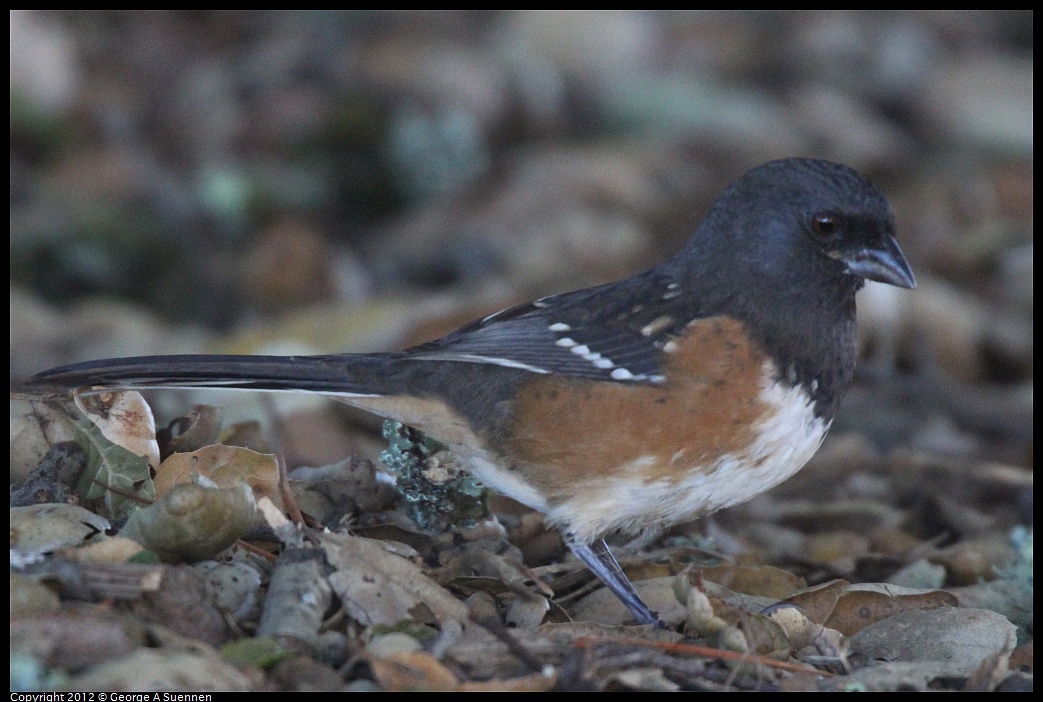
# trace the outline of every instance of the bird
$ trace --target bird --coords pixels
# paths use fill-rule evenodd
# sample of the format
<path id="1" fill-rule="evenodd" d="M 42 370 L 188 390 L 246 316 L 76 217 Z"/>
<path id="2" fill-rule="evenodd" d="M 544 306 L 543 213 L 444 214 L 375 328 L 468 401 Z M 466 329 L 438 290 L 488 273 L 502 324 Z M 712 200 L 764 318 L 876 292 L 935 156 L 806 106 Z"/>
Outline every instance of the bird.
<path id="1" fill-rule="evenodd" d="M 668 260 L 620 281 L 542 298 L 480 318 L 441 338 L 397 352 L 302 356 L 172 355 L 96 360 L 43 371 L 29 381 L 30 386 L 58 388 L 227 388 L 318 393 L 415 428 L 444 444 L 483 484 L 545 515 L 546 522 L 560 530 L 567 547 L 624 603 L 636 623 L 666 626 L 642 599 L 604 541 L 612 535 L 635 536 L 699 518 L 747 500 L 794 475 L 819 448 L 853 378 L 856 359 L 856 292 L 869 280 L 912 290 L 917 282 L 897 241 L 894 214 L 882 193 L 854 168 L 820 159 L 788 158 L 757 165 L 724 189 L 682 249 Z"/>

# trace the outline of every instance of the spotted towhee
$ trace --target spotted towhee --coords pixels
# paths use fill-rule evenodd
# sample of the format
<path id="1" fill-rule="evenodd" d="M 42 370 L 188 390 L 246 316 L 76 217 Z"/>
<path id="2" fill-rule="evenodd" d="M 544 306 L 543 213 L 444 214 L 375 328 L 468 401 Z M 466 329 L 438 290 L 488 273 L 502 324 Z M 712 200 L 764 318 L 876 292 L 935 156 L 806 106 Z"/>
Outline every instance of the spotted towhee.
<path id="1" fill-rule="evenodd" d="M 602 538 L 613 532 L 631 534 L 696 518 L 748 499 L 795 474 L 817 450 L 851 381 L 855 362 L 855 294 L 867 279 L 913 289 L 914 277 L 895 239 L 893 214 L 881 193 L 852 168 L 820 160 L 788 159 L 770 162 L 746 173 L 720 195 L 684 249 L 670 260 L 626 280 L 544 298 L 481 318 L 438 340 L 395 353 L 290 357 L 201 355 L 144 357 L 93 361 L 42 372 L 30 381 L 35 386 L 176 387 L 312 391 L 411 425 L 445 443 L 485 484 L 539 511 L 562 532 L 570 549 L 627 605 L 637 622 L 658 623 L 620 568 Z"/>

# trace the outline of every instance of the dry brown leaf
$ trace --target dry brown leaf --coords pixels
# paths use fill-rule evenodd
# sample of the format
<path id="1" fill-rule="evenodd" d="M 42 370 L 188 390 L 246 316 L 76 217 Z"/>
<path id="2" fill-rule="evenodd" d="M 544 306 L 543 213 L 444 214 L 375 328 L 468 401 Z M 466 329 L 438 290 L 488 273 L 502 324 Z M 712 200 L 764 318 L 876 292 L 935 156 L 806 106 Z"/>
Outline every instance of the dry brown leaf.
<path id="1" fill-rule="evenodd" d="M 467 621 L 468 617 L 467 607 L 452 594 L 426 575 L 416 563 L 395 553 L 381 541 L 348 535 L 347 534 L 321 534 L 322 547 L 326 550 L 328 561 L 335 570 L 329 577 L 329 581 L 352 617 L 366 625 L 379 624 L 391 625 L 403 620 L 412 619 L 411 610 L 421 604 L 426 605 L 439 620 Z"/>
<path id="2" fill-rule="evenodd" d="M 230 488 L 240 482 L 245 482 L 252 490 L 256 499 L 267 496 L 282 509 L 282 500 L 279 488 L 278 465 L 275 456 L 233 446 L 211 445 L 190 453 L 173 454 L 160 465 L 154 481 L 157 497 L 161 498 L 176 485 L 191 482 L 194 473 L 207 477 L 220 487 Z"/>
<path id="3" fill-rule="evenodd" d="M 456 676 L 429 653 L 421 651 L 415 652 L 400 652 L 394 653 L 385 658 L 367 657 L 374 676 L 383 689 L 388 692 L 447 692 L 458 691 L 460 684 Z"/>
<path id="4" fill-rule="evenodd" d="M 950 593 L 940 590 L 918 591 L 898 586 L 878 584 L 861 584 L 850 587 L 837 601 L 835 608 L 824 624 L 849 636 L 874 623 L 907 611 L 936 609 L 943 607 L 957 607 L 958 599 Z"/>
<path id="5" fill-rule="evenodd" d="M 755 566 L 728 565 L 702 567 L 698 569 L 703 578 L 736 592 L 779 599 L 787 597 L 808 586 L 802 578 L 782 569 L 767 565 Z"/>
<path id="6" fill-rule="evenodd" d="M 808 588 L 801 592 L 796 593 L 785 599 L 779 604 L 789 604 L 799 607 L 804 614 L 812 621 L 818 624 L 824 624 L 835 608 L 838 600 L 843 595 L 850 583 L 842 579 L 837 579 Z"/>

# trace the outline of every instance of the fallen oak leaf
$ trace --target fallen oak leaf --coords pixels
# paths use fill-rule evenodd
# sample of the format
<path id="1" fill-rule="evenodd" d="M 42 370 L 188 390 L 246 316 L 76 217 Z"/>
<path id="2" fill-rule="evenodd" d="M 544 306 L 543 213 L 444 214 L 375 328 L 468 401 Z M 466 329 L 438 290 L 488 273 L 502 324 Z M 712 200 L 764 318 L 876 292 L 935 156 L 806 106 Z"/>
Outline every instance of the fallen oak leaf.
<path id="1" fill-rule="evenodd" d="M 214 444 L 190 453 L 173 454 L 160 465 L 154 481 L 157 496 L 162 497 L 176 485 L 190 482 L 194 473 L 204 476 L 220 487 L 228 488 L 242 482 L 250 487 L 256 500 L 266 496 L 282 509 L 283 502 L 280 492 L 280 481 L 278 464 L 274 455 L 259 453 L 245 448 Z"/>

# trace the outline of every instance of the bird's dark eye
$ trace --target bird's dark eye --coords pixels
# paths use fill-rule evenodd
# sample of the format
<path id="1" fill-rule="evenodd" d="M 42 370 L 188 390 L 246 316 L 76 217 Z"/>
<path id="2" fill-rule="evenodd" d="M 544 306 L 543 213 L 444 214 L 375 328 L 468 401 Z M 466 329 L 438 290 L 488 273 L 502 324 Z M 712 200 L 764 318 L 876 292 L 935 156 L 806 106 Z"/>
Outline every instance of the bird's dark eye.
<path id="1" fill-rule="evenodd" d="M 811 228 L 814 233 L 821 236 L 829 236 L 834 234 L 840 229 L 841 225 L 840 219 L 836 216 L 832 214 L 821 213 L 813 216 L 811 220 Z"/>

